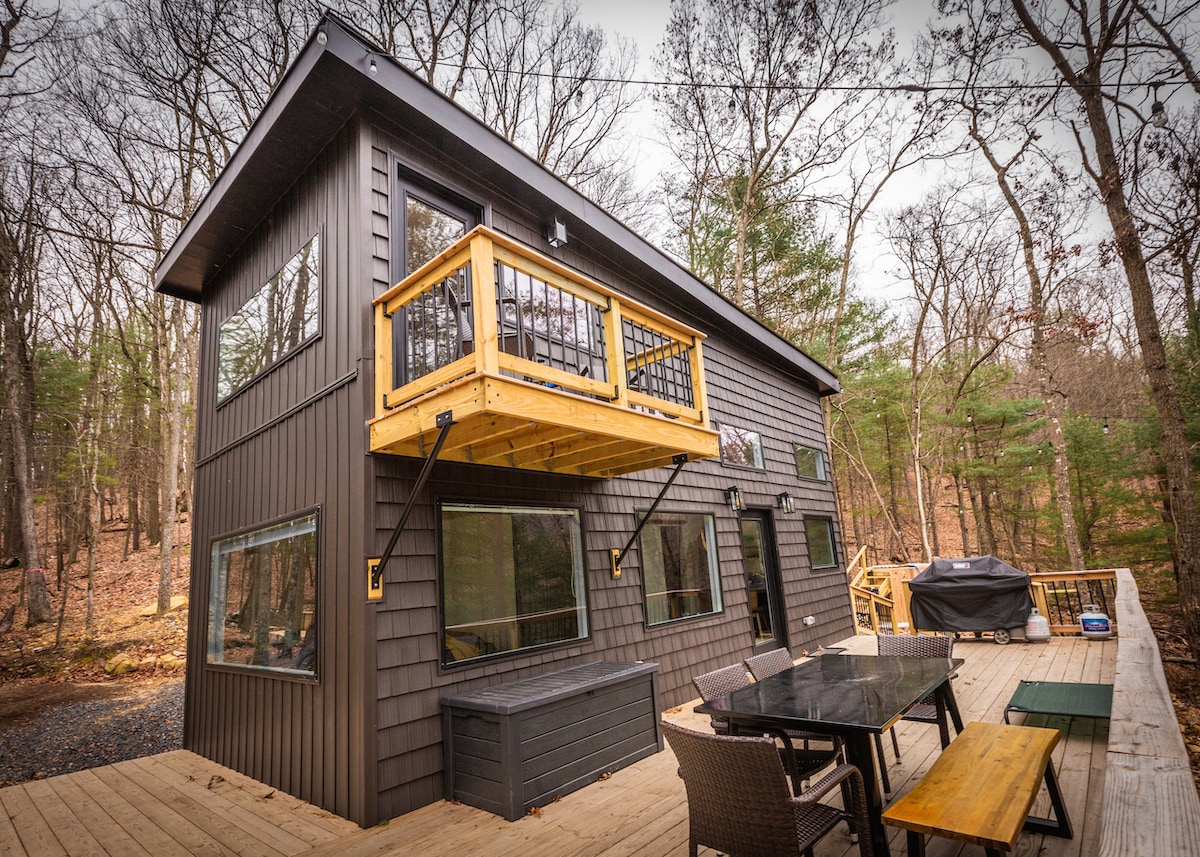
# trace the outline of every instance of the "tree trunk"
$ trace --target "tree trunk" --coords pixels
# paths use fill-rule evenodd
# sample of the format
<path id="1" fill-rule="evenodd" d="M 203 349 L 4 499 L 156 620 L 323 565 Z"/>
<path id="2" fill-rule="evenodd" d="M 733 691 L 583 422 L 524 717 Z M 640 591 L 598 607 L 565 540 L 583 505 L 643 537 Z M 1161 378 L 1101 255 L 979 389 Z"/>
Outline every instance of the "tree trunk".
<path id="1" fill-rule="evenodd" d="M 1107 123 L 1100 89 L 1095 87 L 1085 102 L 1096 145 L 1096 156 L 1100 171 L 1101 193 L 1130 289 L 1132 308 L 1144 365 L 1161 427 L 1162 450 L 1176 540 L 1176 574 L 1182 611 L 1193 657 L 1200 659 L 1200 519 L 1185 420 L 1165 349 L 1155 309 L 1153 289 L 1135 224 L 1124 193 L 1119 164 Z"/>
<path id="2" fill-rule="evenodd" d="M 162 518 L 161 529 L 159 581 L 156 616 L 160 618 L 170 610 L 172 568 L 174 553 L 178 495 L 178 476 L 182 435 L 182 393 L 186 364 L 182 325 L 182 307 L 177 303 L 172 315 L 172 326 L 177 335 L 174 361 L 170 381 L 166 386 L 170 404 L 168 415 L 169 425 L 165 427 L 164 436 L 166 441 L 163 454 L 162 493 L 161 508 Z"/>
<path id="3" fill-rule="evenodd" d="M 1103 52 L 1117 42 L 1109 39 L 1107 31 L 1094 41 L 1086 20 L 1083 25 L 1089 50 L 1088 64 L 1080 71 L 1067 59 L 1059 44 L 1050 39 L 1033 19 L 1022 0 L 1011 0 L 1014 9 L 1032 40 L 1050 56 L 1058 73 L 1075 91 L 1085 109 L 1094 147 L 1096 170 L 1091 172 L 1113 231 L 1114 243 L 1127 279 L 1142 358 L 1160 424 L 1162 452 L 1176 542 L 1175 568 L 1180 605 L 1192 654 L 1200 661 L 1200 516 L 1183 411 L 1168 362 L 1155 309 L 1153 290 L 1136 225 L 1128 206 L 1119 159 L 1105 110 L 1106 91 L 1100 86 L 1101 67 L 1105 59 Z M 1107 26 L 1119 27 L 1120 20 L 1105 21 Z"/>

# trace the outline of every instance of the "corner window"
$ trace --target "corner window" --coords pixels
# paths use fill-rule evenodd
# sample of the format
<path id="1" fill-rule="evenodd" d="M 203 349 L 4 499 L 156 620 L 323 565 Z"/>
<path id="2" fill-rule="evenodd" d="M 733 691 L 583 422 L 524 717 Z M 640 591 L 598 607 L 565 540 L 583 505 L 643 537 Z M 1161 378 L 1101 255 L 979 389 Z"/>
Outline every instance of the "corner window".
<path id="1" fill-rule="evenodd" d="M 740 428 L 722 423 L 718 426 L 720 438 L 720 450 L 723 463 L 736 466 L 765 469 L 761 437 L 758 432 Z"/>
<path id="2" fill-rule="evenodd" d="M 804 522 L 811 566 L 813 570 L 836 568 L 838 563 L 835 546 L 832 520 L 826 518 L 808 517 Z"/>
<path id="3" fill-rule="evenodd" d="M 207 663 L 236 665 L 315 675 L 317 648 L 316 617 L 316 540 L 317 518 L 315 513 L 215 542 L 212 548 Z"/>
<path id="4" fill-rule="evenodd" d="M 647 621 L 651 625 L 720 612 L 722 604 L 716 548 L 714 517 L 709 514 L 654 513 L 642 529 L 639 542 L 644 581 Z"/>
<path id="5" fill-rule="evenodd" d="M 443 615 L 442 665 L 451 665 L 493 655 L 585 638 L 588 634 L 581 530 L 578 510 L 567 509 L 457 504 L 443 504 L 440 508 Z"/>
<path id="6" fill-rule="evenodd" d="M 823 450 L 797 444 L 794 448 L 795 459 L 798 475 L 803 478 L 825 481 L 827 480 L 827 472 Z"/>
<path id="7" fill-rule="evenodd" d="M 319 236 L 315 236 L 232 315 L 219 327 L 217 401 L 222 401 L 244 386 L 254 377 L 281 360 L 318 332 L 319 308 Z"/>

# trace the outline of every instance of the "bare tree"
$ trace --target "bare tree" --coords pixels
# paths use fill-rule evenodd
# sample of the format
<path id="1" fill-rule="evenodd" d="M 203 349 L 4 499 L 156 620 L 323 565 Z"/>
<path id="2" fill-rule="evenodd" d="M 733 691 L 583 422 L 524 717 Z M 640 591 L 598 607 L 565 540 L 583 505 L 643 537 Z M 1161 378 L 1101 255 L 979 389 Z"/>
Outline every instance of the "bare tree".
<path id="1" fill-rule="evenodd" d="M 729 297 L 740 307 L 746 303 L 747 239 L 763 199 L 787 206 L 802 193 L 803 180 L 838 162 L 846 146 L 851 115 L 861 108 L 859 85 L 877 82 L 880 70 L 891 54 L 890 37 L 878 33 L 887 0 L 833 0 L 827 3 L 776 2 L 772 0 L 676 0 L 659 55 L 668 82 L 656 94 L 666 128 L 666 137 L 680 165 L 688 171 L 687 184 L 707 196 L 726 196 L 733 219 L 733 251 Z"/>
<path id="2" fill-rule="evenodd" d="M 1170 368 L 1156 311 L 1154 287 L 1129 199 L 1121 156 L 1109 115 L 1110 99 L 1119 97 L 1121 80 L 1140 59 L 1160 64 L 1170 45 L 1156 51 L 1152 33 L 1136 32 L 1137 13 L 1132 4 L 1102 5 L 1098 11 L 1089 13 L 1089 7 L 1022 0 L 1011 0 L 1011 6 L 1029 38 L 1050 60 L 1057 76 L 1070 88 L 1082 106 L 1088 128 L 1076 132 L 1083 164 L 1098 192 L 1113 232 L 1115 249 L 1129 287 L 1142 358 L 1160 422 L 1162 447 L 1175 540 L 1175 568 L 1183 617 L 1193 655 L 1200 659 L 1200 515 L 1184 415 Z"/>
<path id="3" fill-rule="evenodd" d="M 11 466 L 16 486 L 16 506 L 24 552 L 25 580 L 29 625 L 51 620 L 53 613 L 43 572 L 35 514 L 35 488 L 33 481 L 32 345 L 36 326 L 37 267 L 44 239 L 34 226 L 36 213 L 43 202 L 38 192 L 42 171 L 28 134 L 28 122 L 13 121 L 14 106 L 45 87 L 45 77 L 36 64 L 45 47 L 56 35 L 57 15 L 43 11 L 28 0 L 6 0 L 0 14 L 0 254 L 0 366 L 5 388 L 3 423 L 10 444 Z"/>
<path id="4" fill-rule="evenodd" d="M 1072 255 L 1071 236 L 1081 231 L 1080 219 L 1068 212 L 1083 210 L 1080 199 L 1067 199 L 1072 182 L 1039 147 L 1048 113 L 1057 98 L 1054 90 L 1031 87 L 1014 95 L 1014 77 L 1007 60 L 1015 46 L 1009 22 L 998 16 L 976 15 L 978 10 L 968 4 L 958 11 L 968 19 L 948 29 L 934 30 L 933 44 L 939 46 L 943 61 L 937 64 L 962 88 L 944 97 L 964 116 L 970 140 L 995 177 L 996 185 L 1013 219 L 1029 292 L 1028 310 L 1016 315 L 1030 329 L 1030 356 L 1039 396 L 1049 425 L 1055 489 L 1063 537 L 1072 569 L 1086 568 L 1072 501 L 1069 458 L 1064 428 L 1067 412 L 1067 400 L 1054 381 L 1047 355 L 1047 333 L 1063 326 L 1054 311 L 1054 291 Z"/>

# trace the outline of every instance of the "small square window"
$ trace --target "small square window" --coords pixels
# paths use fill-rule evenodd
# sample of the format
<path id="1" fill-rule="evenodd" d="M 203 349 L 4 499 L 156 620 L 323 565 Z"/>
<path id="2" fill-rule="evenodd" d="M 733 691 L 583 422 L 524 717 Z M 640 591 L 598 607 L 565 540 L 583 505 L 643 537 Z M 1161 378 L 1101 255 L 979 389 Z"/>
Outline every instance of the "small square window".
<path id="1" fill-rule="evenodd" d="M 798 444 L 794 448 L 797 471 L 799 477 L 823 481 L 828 480 L 825 462 L 825 455 L 822 450 Z"/>
<path id="2" fill-rule="evenodd" d="M 805 529 L 811 567 L 814 570 L 818 570 L 836 568 L 838 564 L 834 536 L 832 520 L 827 518 L 811 517 L 805 519 Z"/>
<path id="3" fill-rule="evenodd" d="M 764 469 L 763 451 L 760 433 L 726 424 L 720 424 L 718 428 L 720 436 L 720 448 L 723 462 L 728 465 Z"/>

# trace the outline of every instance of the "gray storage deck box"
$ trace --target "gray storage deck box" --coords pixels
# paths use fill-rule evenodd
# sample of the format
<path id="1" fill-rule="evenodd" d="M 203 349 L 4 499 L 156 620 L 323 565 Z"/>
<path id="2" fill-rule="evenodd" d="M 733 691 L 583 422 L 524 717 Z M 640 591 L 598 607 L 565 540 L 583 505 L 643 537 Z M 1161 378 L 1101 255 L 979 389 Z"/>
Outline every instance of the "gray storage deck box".
<path id="1" fill-rule="evenodd" d="M 515 821 L 529 811 L 662 749 L 655 679 L 658 664 L 598 662 L 443 699 L 446 796 Z"/>

